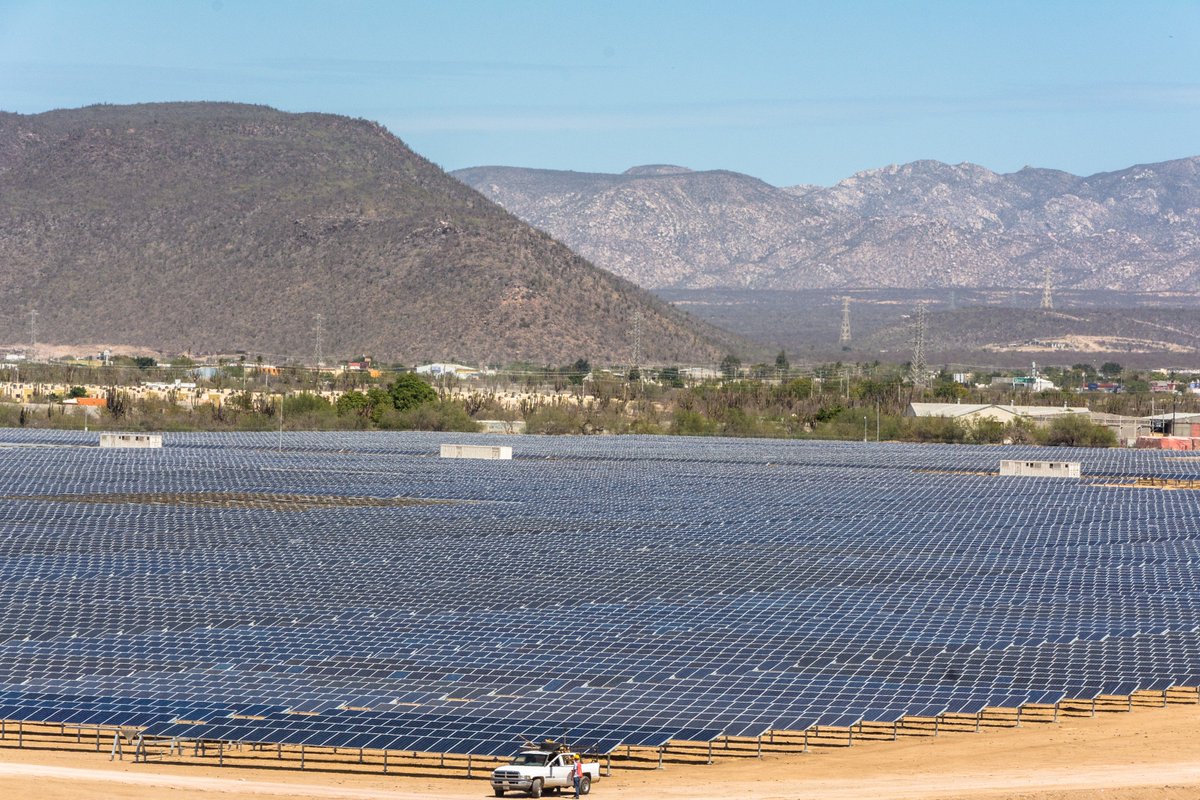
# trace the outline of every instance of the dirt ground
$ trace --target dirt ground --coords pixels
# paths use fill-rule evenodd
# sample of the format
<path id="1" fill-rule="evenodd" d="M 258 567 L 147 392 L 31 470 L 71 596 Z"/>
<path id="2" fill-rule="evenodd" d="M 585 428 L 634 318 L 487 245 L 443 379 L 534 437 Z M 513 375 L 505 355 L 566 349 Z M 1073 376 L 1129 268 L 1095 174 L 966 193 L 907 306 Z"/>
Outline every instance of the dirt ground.
<path id="1" fill-rule="evenodd" d="M 1025 723 L 1021 728 L 985 727 L 981 733 L 957 732 L 857 743 L 852 747 L 822 747 L 811 752 L 718 758 L 713 766 L 669 763 L 660 771 L 647 762 L 637 769 L 616 769 L 593 788 L 593 796 L 618 800 L 641 798 L 722 800 L 735 797 L 759 800 L 945 799 L 1082 800 L 1089 797 L 1110 800 L 1178 800 L 1200 798 L 1200 705 L 1176 705 L 1063 718 L 1057 723 Z M 11 738 L 0 743 L 0 798 L 166 800 L 261 800 L 272 797 L 379 800 L 415 800 L 419 798 L 478 800 L 492 795 L 486 779 L 410 777 L 335 771 L 290 770 L 109 761 L 107 753 L 52 749 L 17 749 Z"/>

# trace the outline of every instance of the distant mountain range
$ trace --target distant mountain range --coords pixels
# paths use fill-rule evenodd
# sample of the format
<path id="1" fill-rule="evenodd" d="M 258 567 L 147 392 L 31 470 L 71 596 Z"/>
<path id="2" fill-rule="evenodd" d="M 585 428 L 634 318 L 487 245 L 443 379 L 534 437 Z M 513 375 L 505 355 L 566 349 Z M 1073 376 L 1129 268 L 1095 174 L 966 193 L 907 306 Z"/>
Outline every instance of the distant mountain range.
<path id="1" fill-rule="evenodd" d="M 1200 291 L 1200 158 L 1188 158 L 1084 177 L 1047 169 L 1026 168 L 1011 174 L 997 174 L 977 165 L 922 161 L 861 172 L 831 187 L 775 187 L 749 176 L 727 171 L 696 172 L 668 165 L 637 167 L 619 175 L 482 166 L 451 174 L 599 265 L 646 287 L 656 289 L 795 289 L 1041 287 L 1049 270 L 1052 285 L 1063 290 Z"/>
<path id="2" fill-rule="evenodd" d="M 645 291 L 594 266 L 439 170 L 376 123 L 322 114 L 288 114 L 264 107 L 205 102 L 97 107 L 29 115 L 0 114 L 0 342 L 29 342 L 29 313 L 37 310 L 36 338 L 47 343 L 111 343 L 172 351 L 225 352 L 236 350 L 313 359 L 318 315 L 323 315 L 323 351 L 327 358 L 369 353 L 388 361 L 451 359 L 487 364 L 522 360 L 562 365 L 582 356 L 603 363 L 627 363 L 633 356 L 635 327 L 640 328 L 641 356 L 648 363 L 712 362 L 744 343 L 663 304 Z"/>

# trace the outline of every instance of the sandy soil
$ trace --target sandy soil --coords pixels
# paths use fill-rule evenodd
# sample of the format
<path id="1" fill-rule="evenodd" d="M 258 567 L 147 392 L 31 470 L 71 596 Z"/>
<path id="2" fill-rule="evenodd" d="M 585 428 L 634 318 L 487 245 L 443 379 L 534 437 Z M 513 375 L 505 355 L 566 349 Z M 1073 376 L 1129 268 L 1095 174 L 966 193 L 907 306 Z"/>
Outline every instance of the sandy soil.
<path id="1" fill-rule="evenodd" d="M 722 799 L 746 796 L 758 800 L 946 799 L 1081 800 L 1088 797 L 1115 800 L 1200 798 L 1200 705 L 1173 705 L 1167 708 L 1064 718 L 1057 723 L 1027 723 L 1021 728 L 987 727 L 980 733 L 960 732 L 859 743 L 851 747 L 822 747 L 809 753 L 719 758 L 713 766 L 668 763 L 665 768 L 617 769 L 594 788 L 593 795 L 602 798 Z M 108 761 L 108 753 L 50 749 L 16 749 L 11 738 L 0 743 L 0 797 L 87 800 L 94 798 L 196 800 L 203 798 L 250 800 L 279 797 L 324 799 L 413 800 L 420 798 L 475 800 L 492 796 L 485 779 L 408 777 L 333 771 L 329 772 Z"/>

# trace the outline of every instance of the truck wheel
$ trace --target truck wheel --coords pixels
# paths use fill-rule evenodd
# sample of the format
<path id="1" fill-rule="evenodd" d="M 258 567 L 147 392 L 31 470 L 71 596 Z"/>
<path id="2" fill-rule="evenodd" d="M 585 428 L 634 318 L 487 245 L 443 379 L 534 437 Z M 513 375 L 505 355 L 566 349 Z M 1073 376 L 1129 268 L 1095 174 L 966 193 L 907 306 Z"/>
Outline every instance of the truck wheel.
<path id="1" fill-rule="evenodd" d="M 579 791 L 580 795 L 586 795 L 590 793 L 591 783 L 591 777 L 585 774 L 580 780 Z"/>
<path id="2" fill-rule="evenodd" d="M 535 778 L 531 784 L 528 797 L 539 798 L 542 796 L 543 786 L 543 780 L 540 778 Z"/>
<path id="3" fill-rule="evenodd" d="M 506 790 L 499 788 L 494 788 L 494 793 L 496 797 L 503 797 Z"/>

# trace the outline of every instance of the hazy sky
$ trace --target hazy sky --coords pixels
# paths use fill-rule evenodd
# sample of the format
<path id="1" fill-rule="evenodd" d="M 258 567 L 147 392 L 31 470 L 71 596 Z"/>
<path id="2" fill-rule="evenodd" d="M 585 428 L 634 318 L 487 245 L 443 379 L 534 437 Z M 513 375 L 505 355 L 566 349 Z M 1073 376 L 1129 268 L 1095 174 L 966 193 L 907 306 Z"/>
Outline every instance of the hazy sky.
<path id="1" fill-rule="evenodd" d="M 419 152 L 449 170 L 484 163 L 610 172 L 649 162 L 737 170 L 779 185 L 835 182 L 859 170 L 927 158 L 1012 171 L 1028 164 L 1085 174 L 1200 154 L 1200 2 L 1018 2 L 1007 0 L 940 2 L 733 2 L 670 1 L 336 2 L 221 0 L 84 1 L 0 0 L 0 109 L 25 113 L 91 104 L 183 100 L 229 100 L 267 104 L 287 111 L 324 111 L 378 120 Z"/>

